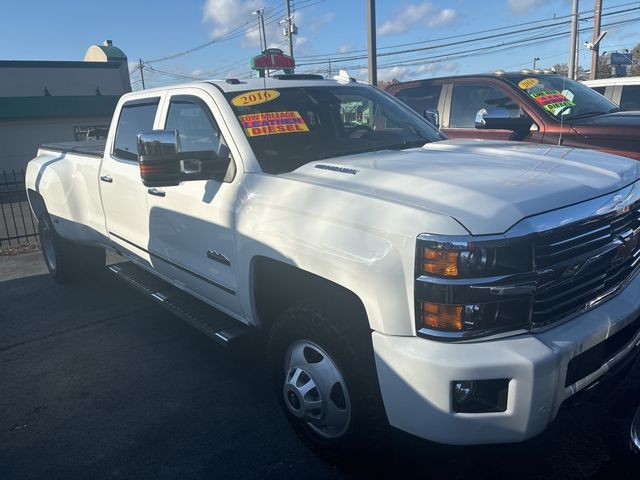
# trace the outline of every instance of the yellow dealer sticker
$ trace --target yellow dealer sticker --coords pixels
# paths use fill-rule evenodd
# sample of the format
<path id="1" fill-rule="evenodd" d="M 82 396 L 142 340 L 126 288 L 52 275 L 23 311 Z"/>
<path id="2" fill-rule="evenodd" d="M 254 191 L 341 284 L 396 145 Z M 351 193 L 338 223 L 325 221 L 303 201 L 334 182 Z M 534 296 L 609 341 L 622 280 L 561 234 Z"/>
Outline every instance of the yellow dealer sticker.
<path id="1" fill-rule="evenodd" d="M 309 129 L 304 120 L 297 111 L 285 111 L 281 112 L 269 112 L 253 114 L 241 115 L 239 117 L 247 136 L 252 137 L 273 134 L 277 134 L 303 132 L 308 132 Z"/>
<path id="2" fill-rule="evenodd" d="M 539 80 L 535 78 L 528 78 L 521 80 L 518 84 L 518 86 L 522 89 L 529 89 L 535 86 L 539 83 Z"/>
<path id="3" fill-rule="evenodd" d="M 251 106 L 268 102 L 276 98 L 281 94 L 275 90 L 259 90 L 257 91 L 251 91 L 243 93 L 233 98 L 230 102 L 235 106 Z"/>

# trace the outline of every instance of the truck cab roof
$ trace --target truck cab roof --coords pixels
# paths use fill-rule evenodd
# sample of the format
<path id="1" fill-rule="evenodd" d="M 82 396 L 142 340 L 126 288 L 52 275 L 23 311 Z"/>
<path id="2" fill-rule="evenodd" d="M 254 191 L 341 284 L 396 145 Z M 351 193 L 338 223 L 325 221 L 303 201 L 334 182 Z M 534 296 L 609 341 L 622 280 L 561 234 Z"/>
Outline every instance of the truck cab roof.
<path id="1" fill-rule="evenodd" d="M 353 79 L 349 81 L 339 81 L 332 79 L 325 78 L 319 75 L 293 74 L 295 75 L 277 75 L 270 77 L 261 78 L 239 79 L 234 78 L 226 79 L 213 79 L 194 82 L 184 83 L 144 90 L 149 93 L 166 91 L 169 88 L 179 88 L 192 86 L 213 85 L 224 93 L 251 90 L 277 89 L 282 88 L 298 87 L 321 86 L 332 86 L 339 85 L 343 86 L 356 85 L 362 86 L 366 83 L 358 82 Z"/>

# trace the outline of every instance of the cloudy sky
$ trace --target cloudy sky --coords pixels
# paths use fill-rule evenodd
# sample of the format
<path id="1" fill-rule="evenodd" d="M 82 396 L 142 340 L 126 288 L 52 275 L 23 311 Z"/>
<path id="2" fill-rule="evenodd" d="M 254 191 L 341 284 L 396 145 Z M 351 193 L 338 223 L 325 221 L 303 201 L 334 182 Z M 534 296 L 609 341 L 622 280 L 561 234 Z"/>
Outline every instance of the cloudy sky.
<path id="1" fill-rule="evenodd" d="M 124 51 L 130 61 L 135 89 L 140 87 L 139 72 L 134 70 L 139 57 L 146 63 L 145 77 L 148 87 L 201 78 L 243 77 L 250 74 L 249 58 L 259 53 L 259 38 L 255 11 L 263 6 L 268 46 L 288 49 L 280 23 L 284 16 L 284 0 L 113 0 L 103 3 L 72 0 L 59 1 L 32 0 L 12 3 L 0 18 L 0 60 L 81 60 L 87 47 L 108 38 Z M 377 0 L 377 19 L 379 79 L 406 79 L 531 67 L 534 58 L 539 57 L 538 65 L 543 67 L 567 61 L 570 0 L 496 0 L 481 2 L 477 0 Z M 301 72 L 333 73 L 340 68 L 347 68 L 351 76 L 366 79 L 366 0 L 291 0 L 298 32 L 295 38 L 294 53 Z M 603 26 L 609 32 L 600 46 L 603 51 L 630 48 L 640 41 L 640 1 L 604 0 Z M 582 12 L 580 45 L 591 37 L 593 1 L 582 0 L 579 7 Z M 580 51 L 580 65 L 589 68 L 590 54 L 583 46 Z M 195 48 L 192 53 L 170 57 Z"/>

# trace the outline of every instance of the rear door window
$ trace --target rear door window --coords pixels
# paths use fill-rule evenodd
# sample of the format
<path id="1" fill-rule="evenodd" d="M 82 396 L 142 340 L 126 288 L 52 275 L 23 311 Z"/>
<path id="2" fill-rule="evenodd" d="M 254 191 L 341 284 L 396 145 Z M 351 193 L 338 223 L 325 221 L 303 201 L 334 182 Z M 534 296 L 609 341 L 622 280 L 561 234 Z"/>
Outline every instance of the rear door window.
<path id="1" fill-rule="evenodd" d="M 620 107 L 626 110 L 640 110 L 640 85 L 626 85 L 623 87 L 620 104 Z"/>
<path id="2" fill-rule="evenodd" d="M 437 111 L 440 96 L 442 89 L 442 85 L 423 85 L 425 86 L 414 87 L 400 90 L 397 94 L 396 97 L 418 112 L 420 115 L 424 115 L 426 110 Z"/>
<path id="3" fill-rule="evenodd" d="M 128 102 L 123 105 L 118 122 L 113 152 L 116 157 L 126 160 L 137 161 L 138 158 L 137 141 L 138 132 L 152 130 L 160 98 L 153 98 Z"/>

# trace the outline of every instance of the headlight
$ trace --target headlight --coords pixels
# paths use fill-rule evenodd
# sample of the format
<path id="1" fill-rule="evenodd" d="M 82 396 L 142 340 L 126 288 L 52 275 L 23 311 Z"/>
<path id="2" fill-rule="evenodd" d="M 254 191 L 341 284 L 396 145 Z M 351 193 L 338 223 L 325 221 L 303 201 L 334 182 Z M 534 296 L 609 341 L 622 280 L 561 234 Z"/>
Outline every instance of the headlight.
<path id="1" fill-rule="evenodd" d="M 470 278 L 514 274 L 531 270 L 532 266 L 531 261 L 531 246 L 524 242 L 516 242 L 508 245 L 505 238 L 484 240 L 457 238 L 449 241 L 437 240 L 431 236 L 424 235 L 419 238 L 422 262 L 422 274 L 448 278 Z"/>
<path id="2" fill-rule="evenodd" d="M 536 286 L 536 279 L 533 266 L 533 251 L 531 243 L 525 240 L 508 240 L 504 237 L 438 237 L 430 235 L 422 235 L 418 238 L 416 256 L 416 284 L 415 289 L 417 330 L 420 335 L 445 340 L 452 340 L 489 335 L 530 327 L 532 301 Z"/>

